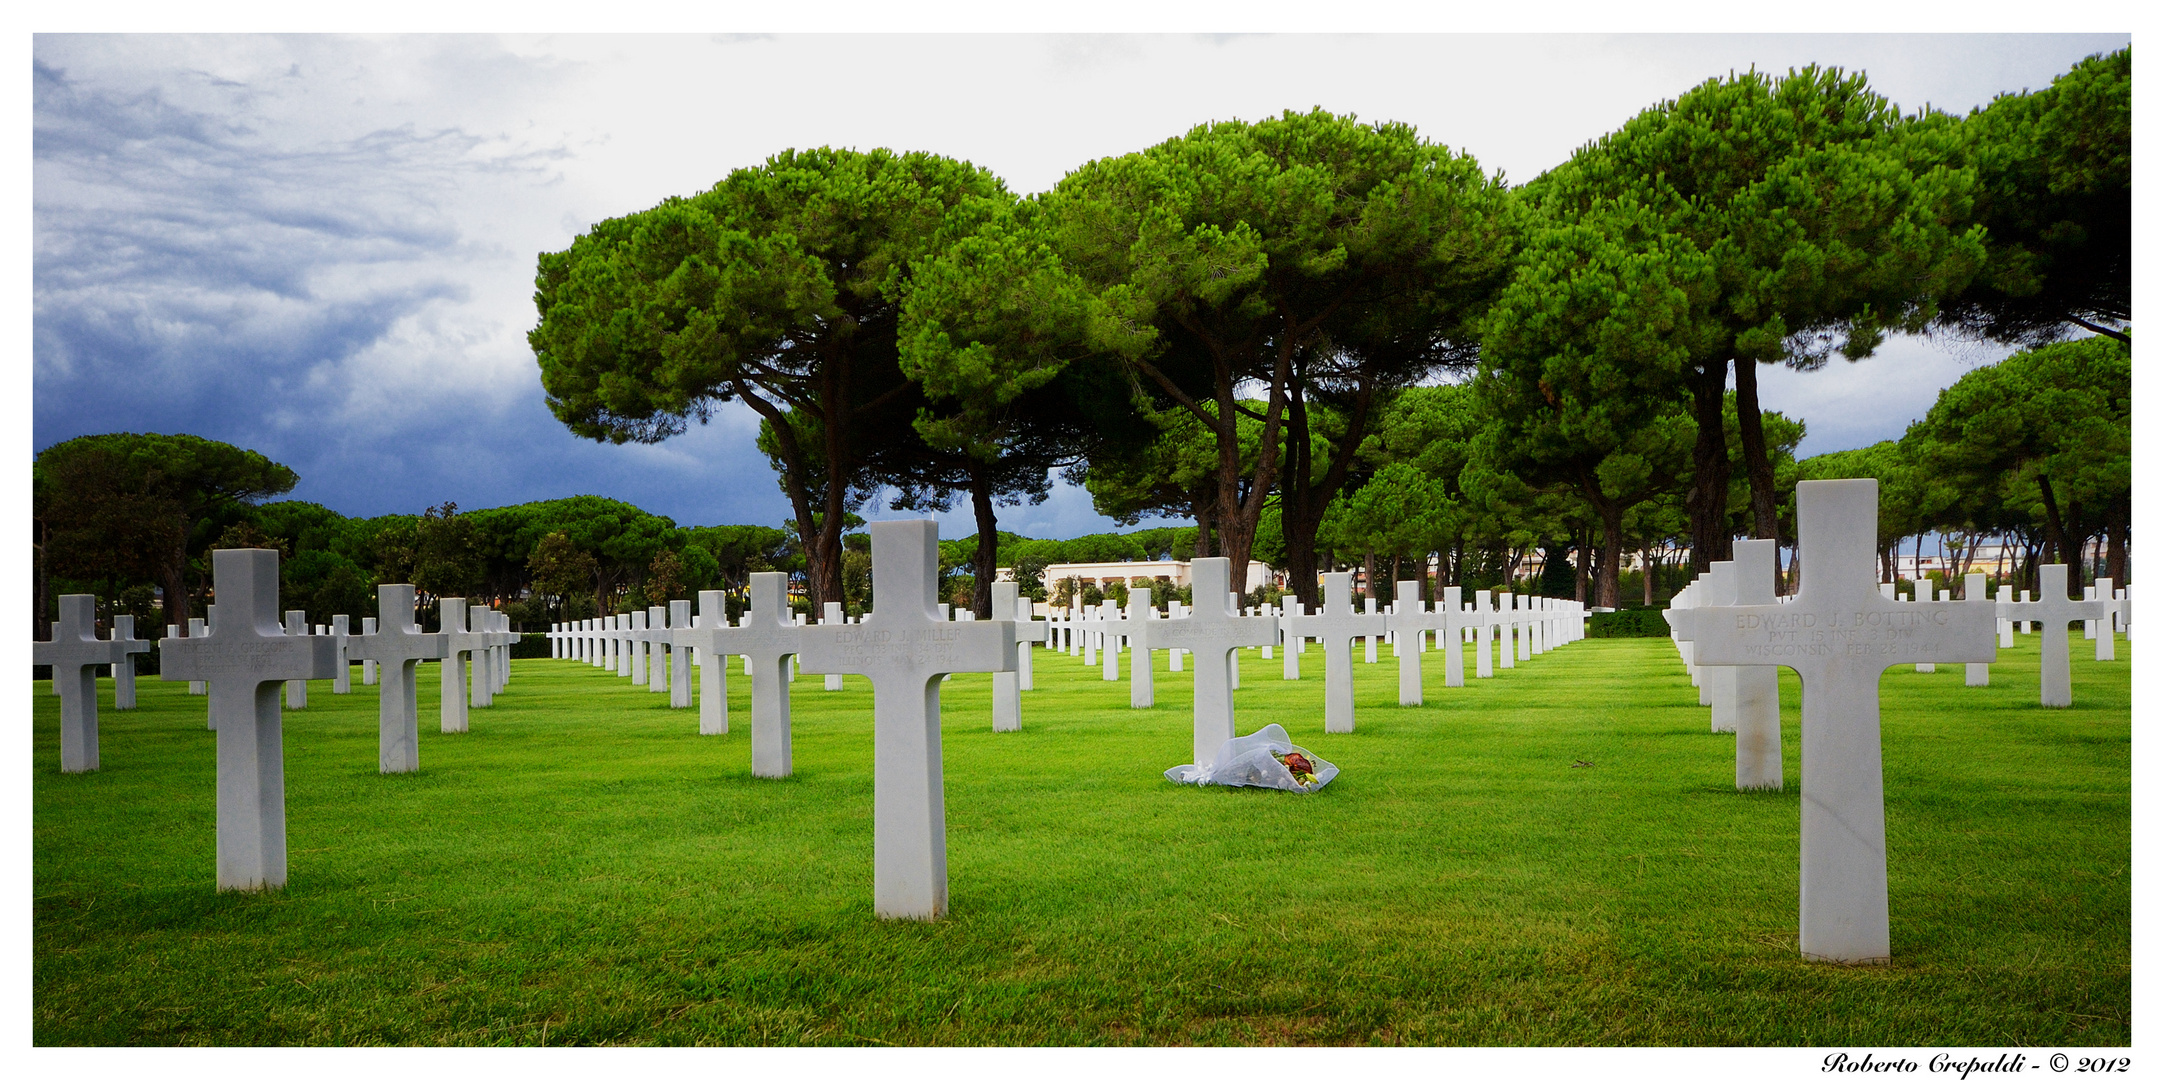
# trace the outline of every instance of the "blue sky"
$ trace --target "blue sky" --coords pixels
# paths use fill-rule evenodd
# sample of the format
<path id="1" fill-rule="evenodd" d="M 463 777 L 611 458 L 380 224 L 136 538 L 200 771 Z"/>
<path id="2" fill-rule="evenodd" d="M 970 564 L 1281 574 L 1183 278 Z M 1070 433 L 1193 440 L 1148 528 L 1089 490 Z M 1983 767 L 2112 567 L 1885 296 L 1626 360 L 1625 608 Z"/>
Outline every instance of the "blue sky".
<path id="1" fill-rule="evenodd" d="M 1314 107 L 1406 122 L 1522 182 L 1650 104 L 1733 69 L 1781 70 L 1811 62 L 1863 69 L 1897 103 L 1964 111 L 2002 92 L 2041 86 L 2082 56 L 2123 45 L 2127 35 L 1448 36 L 1290 35 L 191 36 L 40 35 L 33 39 L 33 450 L 83 434 L 121 430 L 184 431 L 255 448 L 296 469 L 295 495 L 353 515 L 415 511 L 448 499 L 472 508 L 588 492 L 623 498 L 687 524 L 778 523 L 789 513 L 742 408 L 723 408 L 711 424 L 657 446 L 606 446 L 572 437 L 547 411 L 527 344 L 535 254 L 563 248 L 592 222 L 696 191 L 783 148 L 819 144 L 930 150 L 979 162 L 1023 192 L 1045 189 L 1084 160 L 1144 148 L 1204 121 Z M 1955 377 L 2001 353 L 1974 345 L 1897 339 L 1870 360 L 1806 375 L 1766 371 L 1764 402 L 1808 423 L 1807 454 L 1896 437 Z M 1109 527 L 1079 490 L 1061 489 L 1045 505 L 1004 510 L 1001 527 L 1037 536 L 1069 536 Z M 975 528 L 960 512 L 942 522 L 949 535 Z"/>

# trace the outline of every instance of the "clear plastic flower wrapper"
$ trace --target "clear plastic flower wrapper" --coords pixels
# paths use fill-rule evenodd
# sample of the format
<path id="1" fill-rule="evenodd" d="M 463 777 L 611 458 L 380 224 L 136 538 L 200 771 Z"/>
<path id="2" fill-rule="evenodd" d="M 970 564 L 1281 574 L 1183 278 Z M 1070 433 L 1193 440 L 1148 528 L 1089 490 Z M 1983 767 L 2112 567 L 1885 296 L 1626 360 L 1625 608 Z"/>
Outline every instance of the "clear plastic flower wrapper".
<path id="1" fill-rule="evenodd" d="M 1273 723 L 1247 736 L 1236 737 L 1222 744 L 1210 765 L 1180 765 L 1164 772 L 1167 779 L 1175 782 L 1202 785 L 1267 787 L 1304 793 L 1318 791 L 1338 774 L 1338 768 L 1291 743 L 1283 727 Z"/>

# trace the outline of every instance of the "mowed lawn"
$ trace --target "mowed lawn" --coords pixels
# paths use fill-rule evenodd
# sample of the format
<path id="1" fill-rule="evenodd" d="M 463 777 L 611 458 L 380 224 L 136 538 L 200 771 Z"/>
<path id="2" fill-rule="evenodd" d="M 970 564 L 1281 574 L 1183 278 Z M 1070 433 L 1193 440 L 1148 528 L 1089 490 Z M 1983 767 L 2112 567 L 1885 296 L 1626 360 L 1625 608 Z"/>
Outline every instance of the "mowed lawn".
<path id="1" fill-rule="evenodd" d="M 1882 688 L 1893 963 L 1849 969 L 1797 957 L 1798 685 L 1783 671 L 1786 791 L 1743 795 L 1733 789 L 1734 736 L 1716 735 L 1667 640 L 1582 640 L 1456 690 L 1444 688 L 1439 653 L 1427 653 L 1426 707 L 1398 708 L 1396 661 L 1357 665 L 1358 732 L 1322 733 L 1322 650 L 1309 649 L 1300 682 L 1248 649 L 1236 701 L 1242 734 L 1273 720 L 1343 773 L 1321 794 L 1180 787 L 1160 775 L 1190 756 L 1190 681 L 1157 654 L 1157 708 L 1141 712 L 1079 657 L 1041 653 L 1019 733 L 990 731 L 989 675 L 957 675 L 945 686 L 943 732 L 952 914 L 933 924 L 872 918 L 872 715 L 868 683 L 829 693 L 809 674 L 793 683 L 795 777 L 750 778 L 749 680 L 733 669 L 728 736 L 699 737 L 696 715 L 629 681 L 570 661 L 517 660 L 511 685 L 458 736 L 438 733 L 436 666 L 423 665 L 420 773 L 378 775 L 375 686 L 334 697 L 325 681 L 284 722 L 290 880 L 283 892 L 214 891 L 214 737 L 184 684 L 143 681 L 139 710 L 115 713 L 101 683 L 101 772 L 59 773 L 58 699 L 34 683 L 34 1040 L 42 1044 L 1132 1044 L 2127 1044 L 2130 1040 L 2130 657 L 2102 665 L 2075 632 L 2073 709 L 2037 707 L 2038 635 L 2019 636 L 1983 689 L 1964 688 L 1960 666 L 1888 672 Z"/>

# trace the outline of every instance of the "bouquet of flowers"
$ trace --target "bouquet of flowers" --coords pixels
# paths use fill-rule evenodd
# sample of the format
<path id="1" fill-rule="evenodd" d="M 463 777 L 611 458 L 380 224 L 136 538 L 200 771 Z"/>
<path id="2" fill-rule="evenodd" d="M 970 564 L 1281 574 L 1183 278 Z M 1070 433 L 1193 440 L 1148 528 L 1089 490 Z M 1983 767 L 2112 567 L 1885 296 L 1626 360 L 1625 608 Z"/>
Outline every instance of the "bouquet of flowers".
<path id="1" fill-rule="evenodd" d="M 1304 787 L 1314 786 L 1318 783 L 1313 762 L 1302 753 L 1295 751 L 1284 753 L 1279 753 L 1273 750 L 1271 755 L 1288 769 L 1294 780 Z"/>
<path id="2" fill-rule="evenodd" d="M 1271 724 L 1254 733 L 1225 741 L 1209 763 L 1177 766 L 1165 772 L 1166 779 L 1179 783 L 1267 787 L 1302 793 L 1317 792 L 1337 776 L 1339 768 L 1291 742 L 1281 725 Z"/>

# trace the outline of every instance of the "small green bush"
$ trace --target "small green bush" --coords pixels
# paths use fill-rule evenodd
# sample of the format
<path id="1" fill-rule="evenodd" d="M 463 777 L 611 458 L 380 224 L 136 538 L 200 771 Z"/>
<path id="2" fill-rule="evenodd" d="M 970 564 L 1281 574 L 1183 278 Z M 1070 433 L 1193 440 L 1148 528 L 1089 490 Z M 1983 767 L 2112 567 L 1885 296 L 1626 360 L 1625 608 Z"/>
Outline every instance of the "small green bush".
<path id="1" fill-rule="evenodd" d="M 1644 637 L 1667 637 L 1671 631 L 1660 608 L 1630 608 L 1615 611 L 1594 613 L 1589 617 L 1586 636 L 1594 638 Z"/>

